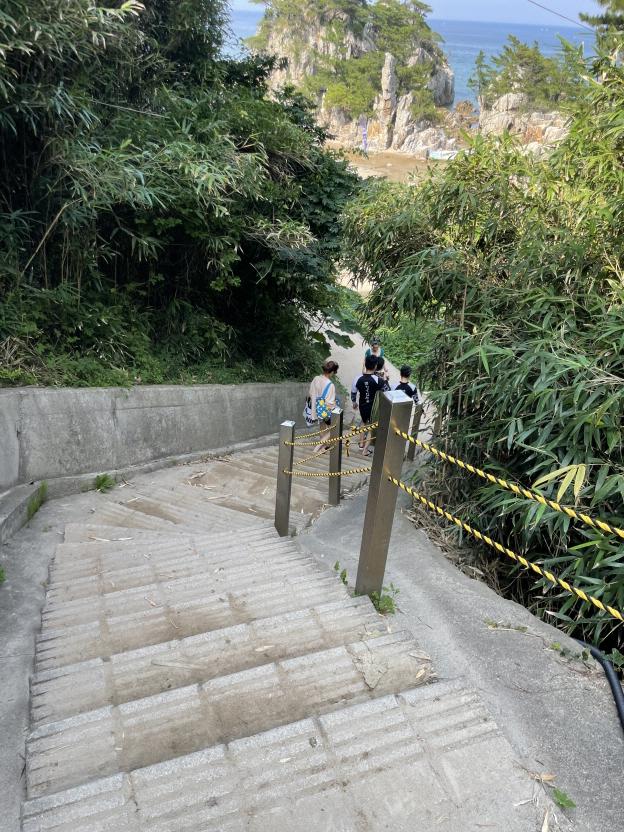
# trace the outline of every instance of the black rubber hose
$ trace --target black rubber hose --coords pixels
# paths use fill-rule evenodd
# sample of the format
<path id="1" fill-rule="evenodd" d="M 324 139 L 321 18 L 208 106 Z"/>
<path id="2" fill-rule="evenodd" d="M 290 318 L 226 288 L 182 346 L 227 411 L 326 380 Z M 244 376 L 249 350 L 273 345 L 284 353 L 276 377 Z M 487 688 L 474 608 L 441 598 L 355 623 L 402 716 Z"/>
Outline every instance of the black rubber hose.
<path id="1" fill-rule="evenodd" d="M 620 721 L 624 731 L 624 692 L 619 679 L 610 661 L 606 658 L 602 652 L 595 647 L 577 639 L 577 642 L 585 649 L 589 651 L 592 656 L 602 667 L 605 673 L 611 689 Z"/>

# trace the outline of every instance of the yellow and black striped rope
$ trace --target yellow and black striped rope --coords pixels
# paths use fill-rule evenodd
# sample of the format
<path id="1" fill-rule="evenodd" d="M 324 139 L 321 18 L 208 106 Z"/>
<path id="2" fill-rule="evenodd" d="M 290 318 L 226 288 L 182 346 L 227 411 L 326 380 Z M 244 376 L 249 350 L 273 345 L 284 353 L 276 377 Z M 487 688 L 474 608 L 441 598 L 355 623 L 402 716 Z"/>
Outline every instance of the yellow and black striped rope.
<path id="1" fill-rule="evenodd" d="M 573 509 L 565 506 L 538 493 L 496 476 L 442 451 L 397 429 L 396 434 L 447 462 L 478 476 L 517 495 L 546 506 L 573 519 L 580 521 L 588 526 L 624 539 L 624 530 L 610 524 L 603 520 L 594 518 L 582 512 L 577 512 Z"/>
<path id="2" fill-rule="evenodd" d="M 378 427 L 378 422 L 371 425 L 367 425 L 357 429 L 352 429 L 350 432 L 337 437 L 328 439 L 321 444 L 329 445 L 351 439 L 359 434 L 366 433 L 375 428 Z M 322 443 L 318 442 L 296 441 L 292 442 L 288 441 L 284 441 L 284 445 L 292 447 L 296 447 L 315 446 Z M 307 434 L 304 436 L 309 436 L 312 434 Z"/>
<path id="3" fill-rule="evenodd" d="M 315 478 L 322 477 L 339 477 L 366 473 L 370 473 L 372 469 L 369 467 L 363 467 L 365 468 L 347 469 L 340 472 L 315 472 L 293 471 L 283 470 L 283 473 L 290 476 Z"/>
<path id="4" fill-rule="evenodd" d="M 530 570 L 585 602 L 592 604 L 600 610 L 607 613 L 620 622 L 624 622 L 624 615 L 617 609 L 605 604 L 597 598 L 587 593 L 555 575 L 551 572 L 530 561 L 487 536 L 431 501 L 398 479 L 388 476 L 388 480 L 416 499 L 429 510 L 438 514 L 479 540 L 515 561 L 525 568 Z"/>

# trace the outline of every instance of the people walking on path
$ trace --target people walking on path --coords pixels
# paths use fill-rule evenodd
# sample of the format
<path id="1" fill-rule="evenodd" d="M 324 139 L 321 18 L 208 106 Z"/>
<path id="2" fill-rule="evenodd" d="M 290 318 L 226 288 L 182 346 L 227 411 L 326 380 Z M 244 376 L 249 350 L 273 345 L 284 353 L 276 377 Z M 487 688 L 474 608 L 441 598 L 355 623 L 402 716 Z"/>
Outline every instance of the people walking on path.
<path id="1" fill-rule="evenodd" d="M 354 380 L 351 391 L 351 398 L 354 410 L 359 412 L 363 427 L 369 425 L 374 401 L 380 385 L 376 375 L 378 359 L 375 355 L 368 355 L 365 359 L 365 368 L 363 374 Z M 366 455 L 369 451 L 370 435 L 363 432 L 360 436 L 359 447 Z"/>
<path id="2" fill-rule="evenodd" d="M 366 351 L 365 355 L 365 359 L 372 355 L 377 358 L 384 357 L 384 350 L 382 346 L 379 338 L 373 337 L 371 340 L 371 345 Z M 362 367 L 362 373 L 366 372 L 365 371 L 365 360 L 364 361 Z"/>
<path id="3" fill-rule="evenodd" d="M 422 399 L 420 393 L 416 384 L 411 381 L 412 369 L 410 365 L 403 365 L 400 369 L 400 382 L 394 386 L 394 390 L 402 390 L 406 395 L 412 399 L 417 406 L 422 404 Z"/>
<path id="4" fill-rule="evenodd" d="M 389 373 L 386 368 L 385 359 L 382 355 L 376 358 L 376 366 L 375 375 L 378 381 L 378 389 L 383 392 L 387 392 L 391 389 L 389 381 Z"/>
<path id="5" fill-rule="evenodd" d="M 334 382 L 339 366 L 335 361 L 327 359 L 322 366 L 322 374 L 315 377 L 310 384 L 308 400 L 312 416 L 318 424 L 321 430 L 320 441 L 314 451 L 328 450 L 327 441 L 330 437 L 331 414 L 337 405 L 336 387 Z"/>

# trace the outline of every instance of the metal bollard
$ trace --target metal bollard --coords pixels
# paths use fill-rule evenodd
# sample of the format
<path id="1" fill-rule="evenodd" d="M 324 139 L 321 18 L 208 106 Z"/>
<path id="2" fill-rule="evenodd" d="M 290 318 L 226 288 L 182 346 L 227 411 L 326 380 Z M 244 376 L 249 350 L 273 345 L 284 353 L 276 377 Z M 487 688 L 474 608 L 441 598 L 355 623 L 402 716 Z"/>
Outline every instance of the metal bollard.
<path id="1" fill-rule="evenodd" d="M 402 390 L 381 394 L 379 413 L 379 421 L 368 494 L 356 583 L 356 594 L 365 595 L 382 591 L 387 556 L 396 505 L 398 488 L 388 480 L 388 476 L 400 478 L 405 452 L 405 440 L 395 434 L 395 429 L 408 433 L 413 402 Z"/>
<path id="2" fill-rule="evenodd" d="M 290 531 L 289 521 L 292 483 L 292 477 L 284 473 L 285 470 L 292 471 L 294 458 L 294 446 L 285 444 L 294 442 L 295 436 L 295 421 L 286 421 L 281 424 L 279 434 L 279 446 L 275 514 L 275 527 L 281 537 L 288 536 Z"/>
<path id="3" fill-rule="evenodd" d="M 423 411 L 423 405 L 416 405 L 412 422 L 411 435 L 416 439 L 418 438 L 420 427 Z M 414 461 L 416 449 L 416 445 L 410 442 L 408 443 L 407 458 L 408 461 Z"/>
<path id="4" fill-rule="evenodd" d="M 342 468 L 342 442 L 335 442 L 330 446 L 329 459 L 329 472 L 339 474 Z M 339 505 L 341 497 L 341 476 L 329 477 L 329 494 L 328 501 L 330 506 L 335 506 Z M 332 439 L 343 435 L 344 412 L 341 408 L 337 408 L 332 411 L 331 418 L 331 426 L 333 429 L 330 435 Z"/>

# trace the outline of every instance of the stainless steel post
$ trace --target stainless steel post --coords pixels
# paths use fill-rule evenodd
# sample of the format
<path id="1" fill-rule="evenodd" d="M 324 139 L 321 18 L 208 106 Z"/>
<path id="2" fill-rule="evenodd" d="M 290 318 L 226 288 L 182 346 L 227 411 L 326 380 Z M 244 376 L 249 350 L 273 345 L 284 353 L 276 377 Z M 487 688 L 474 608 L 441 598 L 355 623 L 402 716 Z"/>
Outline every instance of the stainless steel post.
<path id="1" fill-rule="evenodd" d="M 422 405 L 416 405 L 412 422 L 411 435 L 417 439 L 419 434 L 420 427 L 423 411 Z M 416 445 L 410 442 L 408 445 L 407 456 L 407 461 L 413 461 L 415 458 Z"/>
<path id="2" fill-rule="evenodd" d="M 408 433 L 413 401 L 402 390 L 381 394 L 377 433 L 365 516 L 356 584 L 356 594 L 369 595 L 373 592 L 381 593 L 396 504 L 398 488 L 388 480 L 388 476 L 400 478 L 405 452 L 405 440 L 395 434 L 395 429 Z"/>
<path id="3" fill-rule="evenodd" d="M 275 516 L 275 527 L 280 536 L 289 536 L 289 522 L 292 482 L 292 477 L 283 471 L 293 471 L 294 451 L 294 446 L 285 443 L 294 443 L 295 433 L 295 421 L 285 421 L 280 425 L 276 495 Z"/>
<path id="4" fill-rule="evenodd" d="M 342 442 L 335 442 L 330 445 L 329 460 L 329 470 L 330 474 L 340 474 L 342 466 Z M 328 501 L 330 506 L 335 506 L 339 505 L 341 496 L 341 476 L 331 476 L 329 479 L 329 496 Z M 330 435 L 332 439 L 343 435 L 344 412 L 341 408 L 337 408 L 332 411 L 331 418 L 331 426 L 333 429 Z"/>

